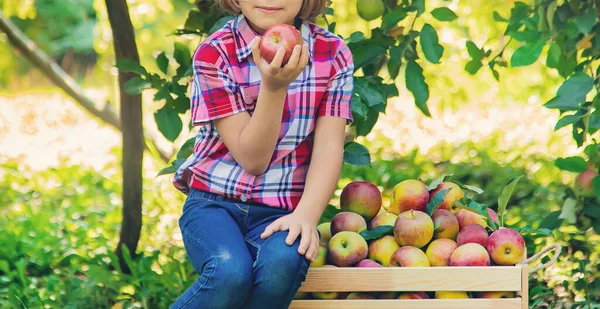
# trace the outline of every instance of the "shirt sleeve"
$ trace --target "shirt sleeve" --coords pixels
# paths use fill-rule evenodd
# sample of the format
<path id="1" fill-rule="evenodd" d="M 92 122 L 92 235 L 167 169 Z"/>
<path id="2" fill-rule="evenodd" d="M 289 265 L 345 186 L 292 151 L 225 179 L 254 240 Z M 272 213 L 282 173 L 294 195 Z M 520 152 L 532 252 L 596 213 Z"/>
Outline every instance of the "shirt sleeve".
<path id="1" fill-rule="evenodd" d="M 353 123 L 353 118 L 351 110 L 351 100 L 353 91 L 354 77 L 353 79 L 354 69 L 353 58 L 349 48 L 344 42 L 343 45 L 336 54 L 332 64 L 332 73 L 328 84 L 328 88 L 318 109 L 318 116 L 331 116 L 345 118 L 348 124 Z"/>
<path id="2" fill-rule="evenodd" d="M 190 103 L 192 122 L 195 125 L 205 124 L 209 121 L 233 115 L 248 110 L 242 99 L 238 85 L 228 72 L 227 63 L 215 47 L 209 44 L 205 44 L 198 49 L 194 56 L 194 62 L 193 75 L 190 93 Z"/>

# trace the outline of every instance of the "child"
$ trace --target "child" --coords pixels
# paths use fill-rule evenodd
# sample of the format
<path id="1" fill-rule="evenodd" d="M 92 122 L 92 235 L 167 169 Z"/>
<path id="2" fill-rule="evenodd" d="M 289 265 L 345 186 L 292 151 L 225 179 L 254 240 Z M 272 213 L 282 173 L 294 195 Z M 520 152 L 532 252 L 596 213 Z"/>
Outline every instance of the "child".
<path id="1" fill-rule="evenodd" d="M 199 274 L 199 279 L 177 299 L 172 308 L 231 308 L 281 309 L 289 306 L 305 277 L 311 261 L 318 255 L 319 237 L 316 226 L 335 189 L 342 165 L 345 127 L 352 121 L 350 104 L 353 87 L 353 60 L 349 49 L 339 37 L 309 22 L 326 8 L 326 0 L 219 0 L 219 5 L 238 16 L 201 43 L 194 56 L 194 72 L 191 93 L 192 124 L 199 127 L 193 155 L 174 176 L 174 185 L 188 195 L 179 222 L 185 248 L 192 265 Z M 262 58 L 259 50 L 260 36 L 267 28 L 277 24 L 290 24 L 300 31 L 304 44 L 296 47 L 288 63 L 282 67 L 283 49 L 278 51 L 275 58 L 270 64 Z"/>

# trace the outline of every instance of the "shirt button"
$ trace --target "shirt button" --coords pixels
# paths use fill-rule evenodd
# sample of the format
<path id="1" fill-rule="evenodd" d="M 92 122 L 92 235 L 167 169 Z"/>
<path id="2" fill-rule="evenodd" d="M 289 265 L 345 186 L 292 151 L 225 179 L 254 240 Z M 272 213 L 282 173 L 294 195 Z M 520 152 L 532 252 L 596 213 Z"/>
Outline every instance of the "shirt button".
<path id="1" fill-rule="evenodd" d="M 241 195 L 241 197 L 240 198 L 242 202 L 246 202 L 247 200 L 247 196 L 245 195 Z"/>

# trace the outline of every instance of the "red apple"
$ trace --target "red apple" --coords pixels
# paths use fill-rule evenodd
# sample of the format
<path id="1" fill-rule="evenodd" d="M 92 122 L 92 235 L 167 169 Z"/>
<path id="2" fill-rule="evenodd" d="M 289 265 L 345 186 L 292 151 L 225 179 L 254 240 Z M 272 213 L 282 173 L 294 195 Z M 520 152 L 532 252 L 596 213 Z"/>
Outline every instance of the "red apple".
<path id="1" fill-rule="evenodd" d="M 500 223 L 498 215 L 493 209 L 489 208 L 487 208 L 488 210 L 488 215 L 492 220 L 494 222 L 499 225 L 500 225 Z"/>
<path id="2" fill-rule="evenodd" d="M 483 292 L 475 293 L 475 298 L 516 298 L 516 294 L 515 292 L 511 292 L 505 291 L 504 292 L 500 291 L 495 291 L 497 292 L 491 291 L 493 292 Z"/>
<path id="3" fill-rule="evenodd" d="M 370 220 L 376 216 L 380 210 L 382 205 L 382 198 L 381 193 L 375 185 L 366 181 L 354 181 L 345 186 L 340 197 L 340 207 L 342 211 L 347 211 L 354 212 L 362 216 L 367 220 Z"/>
<path id="4" fill-rule="evenodd" d="M 592 181 L 594 178 L 598 176 L 598 172 L 591 168 L 588 168 L 577 176 L 575 180 L 575 189 L 582 194 L 586 196 L 590 196 L 593 194 L 592 189 L 593 188 Z"/>
<path id="5" fill-rule="evenodd" d="M 299 31 L 291 25 L 283 24 L 278 24 L 269 28 L 263 33 L 260 45 L 260 51 L 261 57 L 269 63 L 272 62 L 279 48 L 284 48 L 285 52 L 281 66 L 283 66 L 287 64 L 292 54 L 293 50 L 296 45 L 303 46 L 303 40 Z"/>
<path id="6" fill-rule="evenodd" d="M 329 243 L 329 259 L 333 265 L 340 267 L 353 267 L 363 259 L 367 258 L 368 252 L 368 245 L 365 239 L 359 233 L 348 231 L 342 231 L 332 236 Z"/>
<path id="7" fill-rule="evenodd" d="M 490 266 L 490 258 L 488 253 L 484 247 L 478 244 L 474 243 L 469 243 L 458 247 L 452 254 L 450 258 L 450 266 Z"/>
<path id="8" fill-rule="evenodd" d="M 383 266 L 376 262 L 372 260 L 368 259 L 362 259 L 358 264 L 357 263 L 355 267 L 365 268 L 382 267 L 384 267 Z"/>
<path id="9" fill-rule="evenodd" d="M 369 245 L 369 249 L 368 258 L 379 263 L 384 266 L 389 266 L 389 262 L 392 255 L 396 250 L 400 247 L 392 235 L 386 235 L 382 237 L 373 241 Z"/>
<path id="10" fill-rule="evenodd" d="M 434 239 L 445 238 L 455 240 L 459 232 L 459 223 L 455 215 L 448 210 L 444 209 L 437 209 L 432 216 L 432 221 L 434 222 L 434 226 L 438 226 L 434 232 Z"/>
<path id="11" fill-rule="evenodd" d="M 406 292 L 400 294 L 397 299 L 429 299 L 429 296 L 424 292 Z"/>
<path id="12" fill-rule="evenodd" d="M 522 259 L 525 251 L 525 243 L 523 237 L 515 230 L 508 228 L 501 227 L 501 228 L 491 234 L 487 242 L 487 250 L 492 260 L 499 265 L 515 265 Z"/>
<path id="13" fill-rule="evenodd" d="M 487 218 L 480 214 L 473 211 L 464 209 L 460 209 L 456 214 L 459 223 L 460 229 L 462 229 L 466 226 L 472 224 L 478 224 L 485 228 L 488 226 L 487 222 Z"/>
<path id="14" fill-rule="evenodd" d="M 435 189 L 430 192 L 430 198 L 434 198 L 432 197 L 441 190 L 448 189 L 448 190 L 442 203 L 438 209 L 445 209 L 451 211 L 454 215 L 459 209 L 455 206 L 455 202 L 459 201 L 460 199 L 464 197 L 464 193 L 462 189 L 456 184 L 451 182 L 441 182 Z"/>
<path id="15" fill-rule="evenodd" d="M 345 298 L 347 294 L 346 293 L 338 292 L 312 292 L 311 294 L 313 298 L 318 299 L 326 300 L 337 299 L 341 299 Z"/>
<path id="16" fill-rule="evenodd" d="M 464 244 L 471 243 L 475 243 L 479 244 L 485 248 L 489 235 L 485 228 L 478 224 L 470 224 L 461 229 L 457 237 L 457 245 L 460 246 Z"/>
<path id="17" fill-rule="evenodd" d="M 370 221 L 369 228 L 372 229 L 379 226 L 384 226 L 388 225 L 393 227 L 397 218 L 397 215 L 392 213 L 384 212 L 385 213 L 381 213 L 376 216 Z"/>
<path id="18" fill-rule="evenodd" d="M 414 246 L 418 248 L 422 248 L 430 242 L 433 237 L 434 228 L 432 219 L 425 213 L 417 210 L 410 210 L 400 214 L 397 219 L 394 226 L 394 236 L 397 242 L 402 246 Z"/>
<path id="19" fill-rule="evenodd" d="M 425 253 L 420 249 L 416 247 L 412 246 L 403 246 L 395 251 L 390 260 L 389 266 L 412 267 L 429 267 L 430 265 L 429 261 Z"/>
<path id="20" fill-rule="evenodd" d="M 351 212 L 340 212 L 333 217 L 331 223 L 331 235 L 333 236 L 339 232 L 344 231 L 350 231 L 359 233 L 367 228 L 366 222 L 364 218 L 358 214 Z"/>
<path id="21" fill-rule="evenodd" d="M 427 256 L 431 266 L 448 266 L 450 263 L 450 258 L 455 249 L 459 246 L 451 239 L 440 238 L 435 240 L 430 243 L 426 251 L 426 256 Z"/>
<path id="22" fill-rule="evenodd" d="M 430 197 L 427 187 L 421 181 L 409 179 L 410 180 L 405 180 L 397 184 L 393 189 L 391 197 L 391 201 L 387 211 L 398 215 L 408 210 L 412 209 L 421 211 L 425 211 Z"/>

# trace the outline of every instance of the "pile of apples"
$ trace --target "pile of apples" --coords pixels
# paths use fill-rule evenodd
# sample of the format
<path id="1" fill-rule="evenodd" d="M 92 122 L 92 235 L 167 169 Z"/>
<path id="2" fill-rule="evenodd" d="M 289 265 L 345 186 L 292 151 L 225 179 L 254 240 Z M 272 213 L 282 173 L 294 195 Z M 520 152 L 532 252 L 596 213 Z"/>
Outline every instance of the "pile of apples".
<path id="1" fill-rule="evenodd" d="M 489 219 L 499 225 L 499 218 L 494 210 L 487 208 L 488 216 L 484 216 L 476 211 L 463 206 L 459 201 L 464 198 L 464 191 L 454 182 L 442 182 L 431 190 L 420 180 L 409 179 L 398 183 L 393 189 L 389 205 L 386 210 L 382 205 L 382 196 L 380 190 L 374 185 L 365 181 L 353 181 L 343 189 L 340 199 L 340 212 L 335 215 L 331 221 L 318 225 L 321 241 L 318 256 L 310 267 L 418 267 L 515 265 L 522 259 L 525 249 L 525 241 L 518 231 L 506 227 L 492 228 L 488 225 Z M 383 295 L 385 299 L 390 297 L 390 293 L 333 293 L 312 293 L 315 298 L 374 298 Z M 459 298 L 470 297 L 467 292 L 436 292 L 435 298 Z M 473 293 L 474 297 L 482 298 L 493 297 L 514 297 L 514 293 L 508 292 Z M 434 208 L 426 209 L 433 196 L 442 190 L 446 190 L 444 198 Z M 429 298 L 428 293 L 402 293 L 396 298 Z"/>

